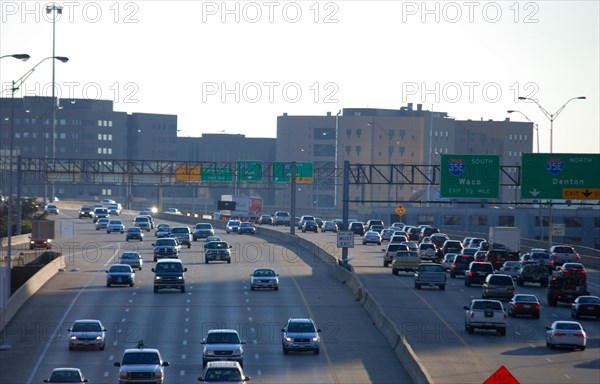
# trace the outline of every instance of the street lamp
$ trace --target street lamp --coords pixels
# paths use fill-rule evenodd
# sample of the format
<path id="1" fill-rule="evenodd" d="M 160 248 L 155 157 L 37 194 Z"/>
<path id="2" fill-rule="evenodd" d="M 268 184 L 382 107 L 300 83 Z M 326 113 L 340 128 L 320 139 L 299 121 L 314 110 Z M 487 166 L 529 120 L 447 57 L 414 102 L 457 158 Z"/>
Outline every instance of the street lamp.
<path id="1" fill-rule="evenodd" d="M 529 100 L 534 102 L 540 109 L 549 120 L 550 122 L 550 153 L 553 153 L 553 123 L 560 113 L 564 110 L 568 103 L 574 100 L 584 100 L 587 98 L 584 96 L 580 96 L 578 97 L 574 97 L 566 101 L 555 113 L 551 114 L 544 108 L 539 104 L 538 100 L 526 97 L 518 97 L 518 100 Z"/>
<path id="2" fill-rule="evenodd" d="M 26 54 L 10 54 L 12 55 L 8 55 L 0 56 L 0 59 L 10 57 L 18 59 L 22 61 L 28 61 L 26 60 L 30 59 L 30 55 Z"/>
<path id="3" fill-rule="evenodd" d="M 12 81 L 11 92 L 11 109 L 10 126 L 9 149 L 9 178 L 8 176 L 10 202 L 8 206 L 7 235 L 7 256 L 6 267 L 7 271 L 6 284 L 6 293 L 1 299 L 3 308 L 11 292 L 11 278 L 10 274 L 11 268 L 12 246 L 12 227 L 13 205 L 13 177 L 12 173 L 13 165 L 14 139 L 14 98 L 15 94 L 29 77 L 33 74 L 36 68 L 45 61 L 51 59 L 59 60 L 64 63 L 70 59 L 63 57 L 52 56 L 44 59 L 39 62 L 22 76 L 19 79 Z M 20 204 L 19 200 L 16 204 Z"/>
<path id="4" fill-rule="evenodd" d="M 522 112 L 517 110 L 509 110 L 506 112 L 510 114 L 513 113 L 518 113 L 522 115 L 528 122 L 532 123 L 536 133 L 537 151 L 537 153 L 540 153 L 539 144 L 539 128 L 538 124 L 534 122 L 526 115 Z"/>
<path id="5" fill-rule="evenodd" d="M 53 60 L 52 71 L 52 101 L 53 105 L 52 110 L 52 161 L 54 166 L 56 148 L 55 147 L 55 140 L 56 118 L 56 106 L 57 102 L 55 99 L 55 64 Z M 52 5 L 46 5 L 46 14 L 52 13 L 52 21 L 53 27 L 52 40 L 52 56 L 55 57 L 55 34 L 56 14 L 61 15 L 63 7 L 57 5 L 53 3 Z M 54 183 L 52 183 L 52 200 L 55 196 Z M 44 196 L 44 200 L 47 198 Z"/>

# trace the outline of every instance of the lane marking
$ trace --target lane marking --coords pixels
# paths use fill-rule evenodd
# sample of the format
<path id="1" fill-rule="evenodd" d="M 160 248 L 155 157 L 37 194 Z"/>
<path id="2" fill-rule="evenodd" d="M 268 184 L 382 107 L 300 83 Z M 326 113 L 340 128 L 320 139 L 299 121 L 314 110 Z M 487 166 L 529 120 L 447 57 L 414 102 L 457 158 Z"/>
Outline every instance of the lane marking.
<path id="1" fill-rule="evenodd" d="M 552 363 L 552 360 L 551 359 L 546 357 L 545 360 L 550 363 Z"/>
<path id="2" fill-rule="evenodd" d="M 536 346 L 532 344 L 530 344 L 528 345 L 532 348 L 536 348 Z"/>
<path id="3" fill-rule="evenodd" d="M 571 377 L 569 375 L 566 374 L 564 375 L 566 379 L 567 378 L 569 380 L 571 380 Z"/>

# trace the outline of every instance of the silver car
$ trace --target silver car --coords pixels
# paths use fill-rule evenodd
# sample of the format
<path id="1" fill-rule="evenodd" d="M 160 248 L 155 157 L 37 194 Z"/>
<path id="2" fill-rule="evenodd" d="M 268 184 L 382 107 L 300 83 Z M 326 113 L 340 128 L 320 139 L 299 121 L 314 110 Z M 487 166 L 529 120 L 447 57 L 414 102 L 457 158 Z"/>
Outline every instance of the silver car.
<path id="1" fill-rule="evenodd" d="M 550 327 L 546 327 L 546 346 L 553 349 L 557 346 L 564 346 L 578 348 L 585 351 L 586 345 L 586 333 L 580 323 L 572 321 L 554 321 Z"/>
<path id="2" fill-rule="evenodd" d="M 125 264 L 129 265 L 133 268 L 137 268 L 138 270 L 142 270 L 143 263 L 143 259 L 141 255 L 139 253 L 135 252 L 124 252 L 121 256 L 120 260 L 120 264 Z"/>
<path id="3" fill-rule="evenodd" d="M 256 268 L 250 276 L 250 286 L 252 291 L 258 288 L 266 288 L 271 289 L 278 290 L 279 284 L 278 274 L 273 269 L 269 268 Z"/>
<path id="4" fill-rule="evenodd" d="M 95 226 L 96 224 L 96 230 L 105 229 L 108 227 L 109 219 L 107 218 L 100 218 L 96 221 Z"/>
<path id="5" fill-rule="evenodd" d="M 290 318 L 287 323 L 286 327 L 282 329 L 282 349 L 284 354 L 288 354 L 291 351 L 311 351 L 315 354 L 319 354 L 320 350 L 320 338 L 319 333 L 322 331 L 316 327 L 312 319 L 308 318 Z"/>
<path id="6" fill-rule="evenodd" d="M 68 329 L 69 333 L 69 350 L 72 350 L 76 348 L 96 348 L 103 351 L 105 347 L 105 335 L 106 329 L 99 320 L 89 319 L 81 319 L 74 322 L 72 327 Z"/>
<path id="7" fill-rule="evenodd" d="M 522 263 L 519 261 L 506 261 L 502 266 L 499 271 L 500 273 L 508 275 L 512 277 L 512 278 L 516 278 L 517 277 L 522 266 Z"/>
<path id="8" fill-rule="evenodd" d="M 116 232 L 124 233 L 125 229 L 125 227 L 121 219 L 110 219 L 108 223 L 106 230 L 107 230 L 107 233 Z"/>

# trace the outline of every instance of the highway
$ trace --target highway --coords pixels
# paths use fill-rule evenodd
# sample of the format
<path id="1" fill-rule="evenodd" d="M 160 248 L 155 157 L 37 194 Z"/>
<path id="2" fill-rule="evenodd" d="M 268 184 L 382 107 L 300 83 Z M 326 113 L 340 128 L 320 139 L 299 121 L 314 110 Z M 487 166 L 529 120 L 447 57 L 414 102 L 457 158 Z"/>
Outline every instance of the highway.
<path id="1" fill-rule="evenodd" d="M 10 384 L 41 383 L 55 367 L 80 367 L 91 383 L 117 383 L 118 369 L 113 363 L 119 360 L 125 348 L 134 348 L 141 339 L 147 347 L 157 347 L 170 366 L 166 368 L 166 383 L 193 383 L 201 375 L 202 339 L 209 328 L 236 328 L 245 341 L 244 373 L 257 383 L 410 383 L 410 379 L 382 334 L 374 327 L 368 314 L 354 298 L 348 288 L 333 278 L 328 267 L 305 255 L 299 255 L 277 244 L 270 244 L 256 236 L 216 233 L 233 245 L 233 263 L 204 263 L 201 242 L 194 242 L 191 249 L 184 248 L 180 257 L 187 268 L 185 293 L 163 291 L 153 294 L 152 253 L 151 244 L 154 232 L 147 233 L 144 242 L 125 242 L 122 234 L 95 230 L 90 219 L 76 219 L 77 212 L 63 209 L 53 220 L 74 223 L 75 237 L 63 235 L 54 242 L 66 257 L 66 269 L 55 276 L 26 303 L 2 332 L 1 344 L 6 348 L 0 352 L 1 383 Z M 283 354 L 281 348 L 281 329 L 289 317 L 312 317 L 322 331 L 321 354 L 303 353 Z M 100 319 L 108 330 L 106 349 L 102 351 L 68 351 L 67 330 L 75 320 L 85 318 Z M 124 250 L 138 250 L 146 263 L 141 271 L 136 271 L 135 287 L 105 287 L 105 272 Z M 280 274 L 280 291 L 249 290 L 249 275 L 255 267 L 274 267 Z M 133 216 L 121 216 L 128 226 Z"/>
<path id="2" fill-rule="evenodd" d="M 545 346 L 545 326 L 549 326 L 554 320 L 571 320 L 569 304 L 561 304 L 557 307 L 546 306 L 546 289 L 534 284 L 516 288 L 519 293 L 535 294 L 542 304 L 542 314 L 540 319 L 522 317 L 508 318 L 507 336 L 499 336 L 493 331 L 477 330 L 473 336 L 464 331 L 464 307 L 472 298 L 481 298 L 481 286 L 465 287 L 463 278 L 451 279 L 448 274 L 448 285 L 445 291 L 428 288 L 417 290 L 413 287 L 413 275 L 401 272 L 399 276 L 392 276 L 391 269 L 382 267 L 383 246 L 360 244 L 361 237 L 355 236 L 355 248 L 348 250 L 354 271 L 370 292 L 382 305 L 386 313 L 404 333 L 435 383 L 482 383 L 497 369 L 504 364 L 521 383 L 600 383 L 600 321 L 588 318 L 578 320 L 586 330 L 588 338 L 586 350 L 582 352 L 565 349 L 551 350 Z M 315 242 L 325 249 L 337 252 L 336 256 L 341 258 L 341 253 L 336 248 L 336 235 L 332 233 L 304 233 L 296 231 L 297 235 Z M 588 270 L 589 291 L 594 295 L 600 295 L 600 271 Z M 276 227 L 281 231 L 289 231 L 289 228 Z"/>

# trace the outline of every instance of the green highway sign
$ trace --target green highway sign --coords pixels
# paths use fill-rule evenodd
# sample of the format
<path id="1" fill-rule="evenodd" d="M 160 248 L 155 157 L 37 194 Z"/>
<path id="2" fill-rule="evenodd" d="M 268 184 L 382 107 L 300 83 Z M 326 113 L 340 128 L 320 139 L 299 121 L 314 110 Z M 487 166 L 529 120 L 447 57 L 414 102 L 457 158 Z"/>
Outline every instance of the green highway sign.
<path id="1" fill-rule="evenodd" d="M 233 181 L 233 169 L 229 167 L 225 167 L 221 168 L 217 167 L 202 167 L 201 172 L 201 180 L 209 182 L 229 182 Z"/>
<path id="2" fill-rule="evenodd" d="M 261 182 L 263 177 L 263 161 L 253 161 L 241 160 L 237 162 L 237 177 L 238 181 Z"/>
<path id="3" fill-rule="evenodd" d="M 290 182 L 291 178 L 292 162 L 273 162 L 272 182 Z M 312 183 L 313 179 L 313 163 L 305 162 L 296 162 L 296 183 Z"/>
<path id="4" fill-rule="evenodd" d="M 522 167 L 521 176 L 521 198 L 528 199 L 571 199 L 578 200 L 583 199 L 600 200 L 600 154 L 554 154 L 523 154 L 521 160 Z"/>
<path id="5" fill-rule="evenodd" d="M 494 199 L 499 197 L 500 185 L 500 157 L 496 155 L 463 155 L 445 154 L 441 156 L 441 169 L 440 196 L 446 198 L 475 198 L 479 199 L 488 198 Z"/>

